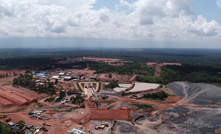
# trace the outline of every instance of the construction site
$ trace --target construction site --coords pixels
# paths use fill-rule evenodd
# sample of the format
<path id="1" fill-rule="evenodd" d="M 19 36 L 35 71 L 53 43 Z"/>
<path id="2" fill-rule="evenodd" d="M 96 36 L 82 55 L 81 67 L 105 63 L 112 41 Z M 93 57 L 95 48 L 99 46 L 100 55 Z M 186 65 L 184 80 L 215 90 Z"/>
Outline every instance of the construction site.
<path id="1" fill-rule="evenodd" d="M 46 85 L 46 81 L 57 82 L 54 86 L 58 89 L 55 95 L 50 96 L 44 93 L 40 94 L 34 91 L 13 84 L 13 79 L 19 76 L 13 76 L 5 77 L 0 79 L 0 121 L 7 124 L 16 131 L 51 134 L 67 134 L 71 133 L 75 134 L 79 133 L 84 134 L 119 134 L 127 133 L 131 134 L 138 133 L 144 134 L 149 133 L 198 133 L 203 133 L 202 129 L 211 133 L 220 132 L 219 119 L 221 104 L 219 97 L 221 91 L 220 87 L 204 84 L 197 83 L 177 82 L 170 83 L 166 85 L 162 85 L 155 83 L 143 83 L 135 81 L 136 75 L 123 75 L 112 73 L 111 79 L 107 73 L 95 74 L 95 70 L 62 69 L 55 69 L 44 71 L 34 71 L 29 75 L 33 75 L 33 81 L 42 86 Z M 166 65 L 175 65 L 182 66 L 178 63 L 163 63 L 158 65 L 158 63 L 148 63 L 148 66 L 155 66 L 158 75 L 159 67 Z M 118 87 L 112 88 L 105 88 L 114 80 L 118 80 Z M 162 93 L 167 96 L 162 99 L 145 98 L 145 96 L 152 97 Z M 24 129 L 20 130 L 16 124 L 21 120 L 25 122 Z M 65 92 L 65 96 L 59 100 L 59 91 Z M 85 60 L 95 60 L 95 59 L 85 58 Z M 100 61 L 105 59 L 96 59 Z"/>

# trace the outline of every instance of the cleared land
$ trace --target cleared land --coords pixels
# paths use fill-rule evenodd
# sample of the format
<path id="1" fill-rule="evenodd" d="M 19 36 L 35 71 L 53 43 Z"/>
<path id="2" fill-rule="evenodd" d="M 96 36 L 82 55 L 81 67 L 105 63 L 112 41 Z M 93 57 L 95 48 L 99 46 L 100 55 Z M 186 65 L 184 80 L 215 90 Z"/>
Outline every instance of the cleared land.
<path id="1" fill-rule="evenodd" d="M 135 85 L 133 89 L 128 92 L 135 92 L 144 91 L 148 90 L 155 89 L 160 86 L 159 84 L 147 83 L 135 83 Z"/>
<path id="2" fill-rule="evenodd" d="M 25 73 L 26 71 L 27 70 L 14 69 L 12 70 L 0 70 L 0 74 L 3 75 L 9 74 L 7 75 L 9 76 L 14 76 L 14 73 L 17 74 Z"/>
<path id="3" fill-rule="evenodd" d="M 127 88 L 124 88 L 119 87 L 112 89 L 117 92 L 125 91 Z"/>
<path id="4" fill-rule="evenodd" d="M 7 100 L 0 97 L 0 104 L 2 104 L 4 106 L 10 106 L 14 104 L 12 102 Z"/>
<path id="5" fill-rule="evenodd" d="M 121 87 L 124 88 L 128 88 L 132 86 L 132 84 L 117 84 Z"/>
<path id="6" fill-rule="evenodd" d="M 129 118 L 130 110 L 93 110 L 90 116 L 90 119 L 99 120 L 108 120 L 123 119 L 127 119 Z"/>
<path id="7" fill-rule="evenodd" d="M 6 85 L 7 86 L 0 86 L 0 101 L 1 99 L 0 104 L 2 104 L 4 106 L 9 106 L 13 104 L 21 106 L 22 105 L 28 104 L 35 101 L 40 98 L 42 97 L 42 96 L 32 92 L 30 90 L 23 88 L 18 88 Z"/>

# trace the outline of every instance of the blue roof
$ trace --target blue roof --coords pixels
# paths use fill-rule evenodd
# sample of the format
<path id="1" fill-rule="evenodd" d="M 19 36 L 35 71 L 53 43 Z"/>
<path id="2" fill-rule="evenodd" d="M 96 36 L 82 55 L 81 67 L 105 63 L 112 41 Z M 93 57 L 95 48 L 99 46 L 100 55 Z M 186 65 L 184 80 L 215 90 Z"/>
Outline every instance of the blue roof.
<path id="1" fill-rule="evenodd" d="M 107 94 L 103 94 L 102 92 L 101 97 L 108 97 L 108 95 Z"/>
<path id="2" fill-rule="evenodd" d="M 28 130 L 26 134 L 33 134 L 33 132 L 29 130 Z"/>

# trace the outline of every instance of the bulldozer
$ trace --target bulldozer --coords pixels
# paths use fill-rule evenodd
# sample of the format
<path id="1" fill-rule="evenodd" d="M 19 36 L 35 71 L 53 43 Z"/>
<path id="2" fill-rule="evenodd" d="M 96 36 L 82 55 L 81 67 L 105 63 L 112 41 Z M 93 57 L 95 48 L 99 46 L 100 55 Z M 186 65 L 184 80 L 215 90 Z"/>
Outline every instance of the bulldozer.
<path id="1" fill-rule="evenodd" d="M 10 122 L 11 120 L 11 118 L 9 118 L 5 120 L 7 121 L 5 122 Z"/>
<path id="2" fill-rule="evenodd" d="M 95 128 L 96 130 L 100 129 L 104 129 L 105 127 L 105 125 L 100 125 L 102 126 L 96 126 Z"/>
<path id="3" fill-rule="evenodd" d="M 109 127 L 108 123 L 106 122 L 107 123 L 103 123 L 99 126 L 96 126 L 95 128 L 96 130 L 100 129 L 104 129 L 105 127 Z"/>
<path id="4" fill-rule="evenodd" d="M 47 126 L 51 126 L 51 124 L 47 124 L 46 122 L 43 122 L 43 125 Z"/>

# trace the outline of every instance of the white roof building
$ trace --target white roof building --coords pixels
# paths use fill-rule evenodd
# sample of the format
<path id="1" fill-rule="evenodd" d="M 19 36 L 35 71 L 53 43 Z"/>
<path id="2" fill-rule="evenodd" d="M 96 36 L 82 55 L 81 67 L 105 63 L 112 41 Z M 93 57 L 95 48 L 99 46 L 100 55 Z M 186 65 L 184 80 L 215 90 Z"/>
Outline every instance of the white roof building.
<path id="1" fill-rule="evenodd" d="M 72 79 L 72 77 L 64 77 L 64 80 L 68 80 Z"/>
<path id="2" fill-rule="evenodd" d="M 59 79 L 61 77 L 59 76 L 53 76 L 52 79 Z"/>
<path id="3" fill-rule="evenodd" d="M 66 74 L 64 73 L 63 74 L 62 72 L 58 74 L 62 76 Z"/>

